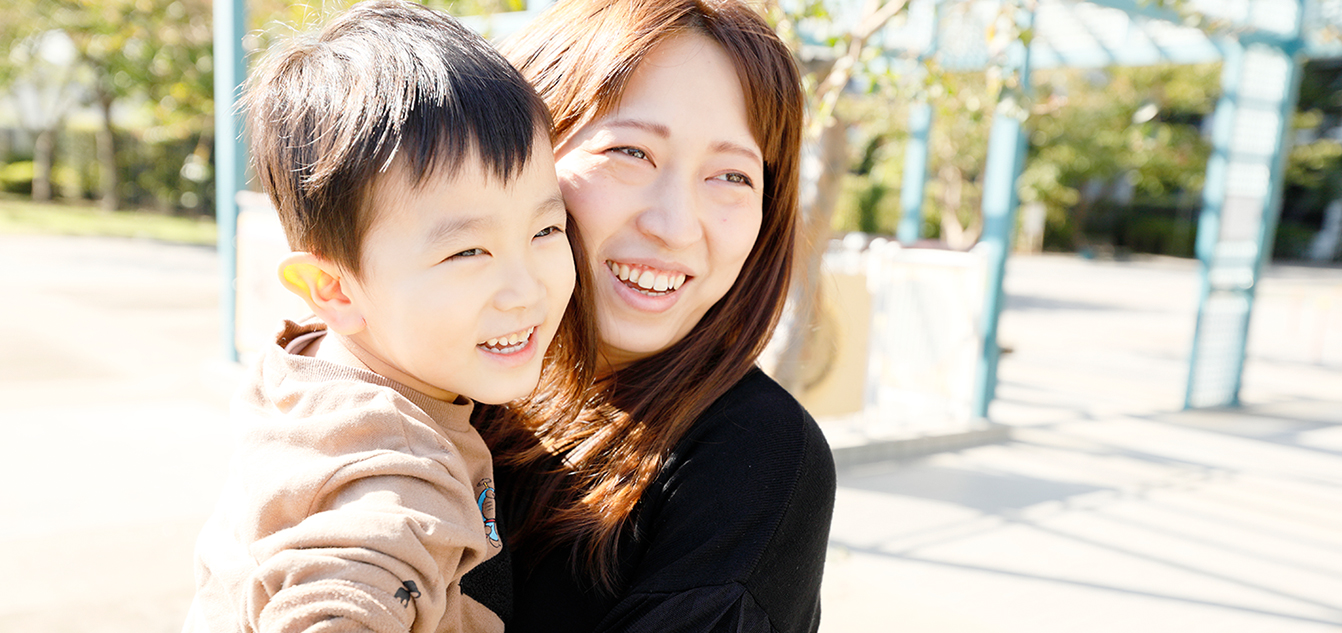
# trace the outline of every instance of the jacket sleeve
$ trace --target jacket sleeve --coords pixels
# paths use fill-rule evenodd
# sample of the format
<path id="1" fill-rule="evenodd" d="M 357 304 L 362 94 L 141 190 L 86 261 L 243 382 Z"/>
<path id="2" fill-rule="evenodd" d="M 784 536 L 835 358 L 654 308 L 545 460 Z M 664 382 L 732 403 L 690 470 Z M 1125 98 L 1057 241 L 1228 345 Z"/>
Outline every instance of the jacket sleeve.
<path id="1" fill-rule="evenodd" d="M 321 631 L 435 631 L 444 618 L 461 618 L 460 575 L 486 557 L 483 530 L 470 485 L 443 460 L 386 451 L 369 455 L 336 471 L 323 485 L 305 519 L 253 542 L 250 552 L 257 562 L 245 608 L 252 629 L 261 632 Z"/>
<path id="2" fill-rule="evenodd" d="M 644 500 L 628 538 L 642 540 L 642 556 L 626 568 L 627 589 L 597 629 L 601 631 L 717 632 L 780 631 L 788 633 L 817 630 L 819 619 L 819 594 L 835 491 L 833 457 L 815 421 L 786 393 L 774 386 L 776 397 L 748 398 L 736 404 L 709 411 L 677 449 Z"/>

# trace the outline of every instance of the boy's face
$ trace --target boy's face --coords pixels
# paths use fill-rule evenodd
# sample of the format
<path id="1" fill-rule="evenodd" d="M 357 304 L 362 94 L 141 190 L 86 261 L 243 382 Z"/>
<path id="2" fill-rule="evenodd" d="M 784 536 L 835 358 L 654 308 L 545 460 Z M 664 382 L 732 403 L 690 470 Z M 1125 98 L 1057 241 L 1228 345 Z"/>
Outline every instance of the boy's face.
<path id="1" fill-rule="evenodd" d="M 349 337 L 384 366 L 373 369 L 444 400 L 456 393 L 484 403 L 499 403 L 525 396 L 535 389 L 545 352 L 555 334 L 575 284 L 574 261 L 565 235 L 566 213 L 557 182 L 550 145 L 542 139 L 536 143 L 525 171 L 506 186 L 484 170 L 478 158 L 465 161 L 454 178 L 432 175 L 418 188 L 413 188 L 398 162 L 372 187 L 372 221 L 363 244 L 360 279 L 345 278 L 345 292 L 364 317 L 365 329 Z"/>

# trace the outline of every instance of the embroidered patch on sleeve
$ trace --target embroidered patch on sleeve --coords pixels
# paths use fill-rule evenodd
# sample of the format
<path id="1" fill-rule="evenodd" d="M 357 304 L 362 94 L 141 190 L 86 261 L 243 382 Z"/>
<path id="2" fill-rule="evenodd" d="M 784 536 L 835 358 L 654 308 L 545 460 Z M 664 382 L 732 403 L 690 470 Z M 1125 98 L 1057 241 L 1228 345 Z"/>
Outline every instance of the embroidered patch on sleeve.
<path id="1" fill-rule="evenodd" d="M 403 607 L 408 607 L 411 599 L 420 597 L 421 593 L 418 589 L 414 581 L 407 580 L 403 582 L 401 586 L 394 595 L 395 598 L 399 599 Z"/>

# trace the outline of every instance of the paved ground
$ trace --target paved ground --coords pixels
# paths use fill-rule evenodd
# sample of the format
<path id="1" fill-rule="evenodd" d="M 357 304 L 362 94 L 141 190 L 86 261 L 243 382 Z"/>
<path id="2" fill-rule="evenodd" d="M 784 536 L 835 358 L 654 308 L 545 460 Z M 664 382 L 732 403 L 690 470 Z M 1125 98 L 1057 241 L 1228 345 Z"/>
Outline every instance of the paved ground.
<path id="1" fill-rule="evenodd" d="M 1088 262 L 1066 256 L 1013 259 L 1007 278 L 1009 300 L 1000 333 L 1013 352 L 1004 359 L 993 418 L 1013 426 L 1013 441 L 910 461 L 856 466 L 843 471 L 825 588 L 825 631 L 987 632 L 1138 631 L 1294 632 L 1342 630 L 1342 270 L 1278 267 L 1261 286 L 1242 395 L 1248 406 L 1239 411 L 1180 413 L 1195 308 L 1193 267 L 1185 261 Z M 191 543 L 213 500 L 227 454 L 224 408 L 237 372 L 219 359 L 216 260 L 211 250 L 126 240 L 0 236 L 0 452 L 0 570 L 0 632 L 176 632 L 189 601 Z"/>
<path id="2" fill-rule="evenodd" d="M 823 631 L 1048 632 L 1230 632 L 1281 633 L 1342 630 L 1342 269 L 1275 268 L 1260 287 L 1240 411 L 1181 412 L 1196 308 L 1196 275 L 1192 262 L 1164 259 L 1125 263 L 1085 261 L 1065 256 L 1012 259 L 1005 282 L 1009 300 L 1001 324 L 1001 342 L 1014 349 L 1001 363 L 1001 387 L 990 417 L 1012 426 L 1013 441 L 900 463 L 875 464 L 842 473 L 825 586 Z"/>

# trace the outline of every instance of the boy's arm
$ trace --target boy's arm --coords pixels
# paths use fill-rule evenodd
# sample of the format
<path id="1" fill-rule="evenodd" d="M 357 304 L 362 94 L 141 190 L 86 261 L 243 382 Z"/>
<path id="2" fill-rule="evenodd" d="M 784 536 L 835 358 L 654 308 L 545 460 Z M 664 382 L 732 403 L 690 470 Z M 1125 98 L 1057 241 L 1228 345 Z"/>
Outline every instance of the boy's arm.
<path id="1" fill-rule="evenodd" d="M 254 629 L 265 633 L 299 631 L 437 631 L 441 621 L 461 621 L 463 614 L 459 578 L 488 556 L 483 523 L 474 501 L 473 490 L 459 465 L 389 451 L 366 458 L 341 469 L 326 483 L 307 519 L 255 542 L 250 550 L 258 563 L 246 605 L 248 620 Z"/>

